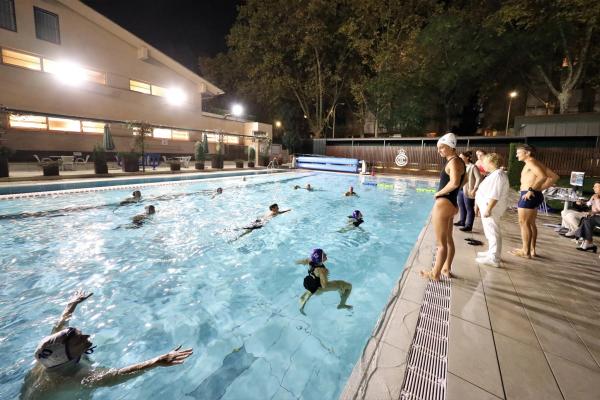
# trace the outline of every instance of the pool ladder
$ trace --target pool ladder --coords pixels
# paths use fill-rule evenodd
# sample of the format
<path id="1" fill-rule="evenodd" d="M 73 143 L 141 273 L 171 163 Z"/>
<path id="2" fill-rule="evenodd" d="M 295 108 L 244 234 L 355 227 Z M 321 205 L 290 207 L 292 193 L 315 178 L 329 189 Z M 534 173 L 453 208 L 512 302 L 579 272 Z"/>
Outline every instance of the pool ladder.
<path id="1" fill-rule="evenodd" d="M 267 166 L 267 170 L 273 170 L 280 167 L 279 166 L 277 159 L 272 159 Z"/>

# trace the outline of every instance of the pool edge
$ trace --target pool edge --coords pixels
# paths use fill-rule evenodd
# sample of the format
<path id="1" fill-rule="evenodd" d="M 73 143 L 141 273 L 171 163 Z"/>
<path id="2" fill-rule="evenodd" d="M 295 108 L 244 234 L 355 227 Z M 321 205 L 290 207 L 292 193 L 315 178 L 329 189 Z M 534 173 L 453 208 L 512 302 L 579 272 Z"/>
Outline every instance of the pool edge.
<path id="1" fill-rule="evenodd" d="M 376 399 L 396 399 L 400 397 L 400 390 L 404 380 L 408 350 L 416 329 L 419 310 L 422 302 L 425 290 L 426 282 L 418 276 L 418 270 L 414 271 L 415 266 L 429 266 L 433 257 L 433 250 L 434 244 L 430 213 L 405 263 L 404 268 L 386 303 L 364 348 L 352 371 L 340 396 L 339 400 Z M 401 321 L 402 332 L 392 332 L 391 326 L 393 321 Z M 400 347 L 388 343 L 387 339 L 390 334 L 395 335 L 395 342 L 401 342 Z M 380 365 L 380 357 L 385 355 L 389 358 L 385 362 L 392 362 L 391 367 Z M 385 353 L 391 348 L 397 353 L 389 359 L 391 355 Z M 430 242 L 425 242 L 425 238 L 432 238 Z"/>

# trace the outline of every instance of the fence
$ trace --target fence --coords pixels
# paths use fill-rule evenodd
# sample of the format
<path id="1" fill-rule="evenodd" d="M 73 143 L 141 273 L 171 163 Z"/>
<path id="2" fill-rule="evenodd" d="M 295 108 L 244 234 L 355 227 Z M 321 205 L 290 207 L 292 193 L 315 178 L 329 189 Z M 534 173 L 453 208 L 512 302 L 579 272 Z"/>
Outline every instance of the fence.
<path id="1" fill-rule="evenodd" d="M 353 158 L 364 160 L 382 172 L 400 173 L 429 172 L 439 172 L 443 163 L 437 151 L 435 140 L 387 140 L 380 139 L 376 140 L 363 140 L 327 141 L 326 156 Z M 600 177 L 600 150 L 596 138 L 581 140 L 577 138 L 562 142 L 554 140 L 525 140 L 528 138 L 507 138 L 491 140 L 485 138 L 467 139 L 460 139 L 457 147 L 458 151 L 483 149 L 487 152 L 497 152 L 507 162 L 510 142 L 527 142 L 537 147 L 538 151 L 538 159 L 560 175 L 569 175 L 571 171 L 583 171 L 588 176 Z M 408 162 L 403 168 L 396 165 L 395 160 L 401 149 L 405 152 Z"/>

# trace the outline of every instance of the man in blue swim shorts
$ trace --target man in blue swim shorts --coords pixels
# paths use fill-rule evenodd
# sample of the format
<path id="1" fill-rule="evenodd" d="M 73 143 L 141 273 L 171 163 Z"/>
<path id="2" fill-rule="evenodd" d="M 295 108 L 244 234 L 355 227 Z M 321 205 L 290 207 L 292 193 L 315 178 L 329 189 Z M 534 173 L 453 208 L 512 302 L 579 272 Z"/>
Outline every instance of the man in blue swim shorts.
<path id="1" fill-rule="evenodd" d="M 519 223 L 521 231 L 522 245 L 522 249 L 515 249 L 509 252 L 516 256 L 529 259 L 536 256 L 536 251 L 537 229 L 536 225 L 537 209 L 544 201 L 543 190 L 553 185 L 558 180 L 559 176 L 549 169 L 535 158 L 535 148 L 527 144 L 522 144 L 517 147 L 516 156 L 518 160 L 525 163 L 521 174 L 520 197 L 518 204 L 518 209 Z"/>

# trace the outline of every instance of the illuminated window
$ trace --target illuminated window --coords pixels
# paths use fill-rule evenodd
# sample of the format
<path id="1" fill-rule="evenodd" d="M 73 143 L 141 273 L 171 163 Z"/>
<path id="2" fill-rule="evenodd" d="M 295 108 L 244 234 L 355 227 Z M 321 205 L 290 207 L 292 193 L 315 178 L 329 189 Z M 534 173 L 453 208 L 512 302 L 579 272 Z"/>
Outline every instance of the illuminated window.
<path id="1" fill-rule="evenodd" d="M 152 85 L 152 90 L 151 88 L 152 94 L 152 95 L 164 97 L 167 93 L 167 89 L 156 85 Z"/>
<path id="2" fill-rule="evenodd" d="M 100 122 L 88 121 L 83 121 L 81 122 L 82 126 L 82 129 L 84 133 L 104 133 L 104 129 L 105 123 Z"/>
<path id="3" fill-rule="evenodd" d="M 237 136 L 224 135 L 224 142 L 230 144 L 239 144 L 240 142 L 240 138 Z"/>
<path id="4" fill-rule="evenodd" d="M 19 115 L 11 114 L 9 118 L 9 123 L 10 127 L 17 128 L 37 129 L 42 130 L 47 130 L 47 120 L 45 116 L 25 115 Z"/>
<path id="5" fill-rule="evenodd" d="M 174 130 L 172 132 L 172 139 L 175 140 L 189 140 L 189 133 L 188 131 Z"/>
<path id="6" fill-rule="evenodd" d="M 151 85 L 140 81 L 130 80 L 130 90 L 138 92 L 147 94 L 151 94 Z"/>
<path id="7" fill-rule="evenodd" d="M 36 35 L 37 38 L 43 40 L 51 42 L 56 44 L 60 44 L 60 40 L 59 23 L 58 15 L 34 6 L 34 15 Z"/>
<path id="8" fill-rule="evenodd" d="M 170 139 L 171 139 L 172 135 L 171 129 L 159 128 L 154 128 L 153 131 L 153 135 L 155 138 Z"/>
<path id="9" fill-rule="evenodd" d="M 104 73 L 84 68 L 76 67 L 76 71 L 78 75 L 82 75 L 80 79 L 93 82 L 100 84 L 106 84 Z M 49 59 L 43 58 L 43 71 L 49 73 L 54 74 L 58 74 L 73 73 L 70 70 L 64 71 L 65 66 L 60 63 Z M 70 68 L 74 68 L 71 65 Z M 63 68 L 63 71 L 60 69 Z"/>
<path id="10" fill-rule="evenodd" d="M 23 53 L 2 48 L 2 61 L 4 64 L 13 65 L 30 69 L 34 70 L 41 71 L 41 59 L 38 57 Z"/>
<path id="11" fill-rule="evenodd" d="M 81 121 L 77 120 L 60 118 L 48 118 L 48 122 L 49 130 L 61 131 L 68 132 L 81 132 Z"/>
<path id="12" fill-rule="evenodd" d="M 0 0 L 0 28 L 2 28 L 16 32 L 16 20 L 15 13 L 14 0 Z"/>

